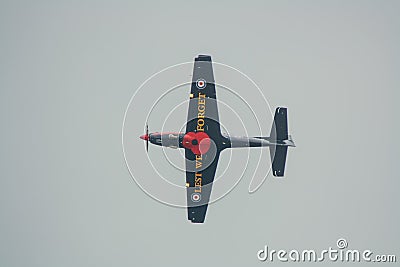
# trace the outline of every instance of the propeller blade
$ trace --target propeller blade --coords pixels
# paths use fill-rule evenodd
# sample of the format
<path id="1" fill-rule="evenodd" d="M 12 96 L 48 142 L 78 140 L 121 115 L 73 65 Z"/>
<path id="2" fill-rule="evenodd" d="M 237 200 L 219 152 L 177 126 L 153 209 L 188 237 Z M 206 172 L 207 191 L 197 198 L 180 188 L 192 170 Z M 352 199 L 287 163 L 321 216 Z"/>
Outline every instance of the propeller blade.
<path id="1" fill-rule="evenodd" d="M 146 124 L 146 136 L 148 137 L 146 141 L 146 151 L 148 152 L 149 143 L 149 139 L 148 132 L 149 134 L 148 128 L 148 124 Z"/>

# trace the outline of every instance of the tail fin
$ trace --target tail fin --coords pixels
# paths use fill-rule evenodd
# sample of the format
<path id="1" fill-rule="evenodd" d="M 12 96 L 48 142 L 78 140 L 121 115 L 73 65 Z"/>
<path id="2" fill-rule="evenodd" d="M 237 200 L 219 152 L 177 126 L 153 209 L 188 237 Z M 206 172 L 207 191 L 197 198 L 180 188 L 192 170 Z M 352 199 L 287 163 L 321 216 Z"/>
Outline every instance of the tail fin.
<path id="1" fill-rule="evenodd" d="M 273 175 L 279 177 L 284 176 L 284 173 L 286 160 L 288 144 L 283 142 L 287 140 L 294 145 L 294 144 L 288 134 L 287 109 L 288 108 L 278 107 L 275 112 L 274 121 L 271 130 L 270 136 L 271 140 L 277 143 L 282 143 L 282 145 L 276 145 L 270 147 L 270 154 L 272 163 L 272 167 Z"/>

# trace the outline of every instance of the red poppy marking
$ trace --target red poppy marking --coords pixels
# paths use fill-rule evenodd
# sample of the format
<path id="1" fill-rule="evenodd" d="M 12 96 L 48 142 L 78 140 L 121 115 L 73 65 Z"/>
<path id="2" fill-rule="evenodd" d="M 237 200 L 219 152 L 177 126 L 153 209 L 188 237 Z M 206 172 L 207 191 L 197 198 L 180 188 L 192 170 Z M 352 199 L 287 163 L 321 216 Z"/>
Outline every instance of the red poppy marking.
<path id="1" fill-rule="evenodd" d="M 203 132 L 196 132 L 198 133 L 192 132 L 188 132 L 183 138 L 183 146 L 188 149 L 190 149 L 194 154 L 199 155 L 207 153 L 210 148 L 211 142 L 211 140 L 207 134 Z"/>

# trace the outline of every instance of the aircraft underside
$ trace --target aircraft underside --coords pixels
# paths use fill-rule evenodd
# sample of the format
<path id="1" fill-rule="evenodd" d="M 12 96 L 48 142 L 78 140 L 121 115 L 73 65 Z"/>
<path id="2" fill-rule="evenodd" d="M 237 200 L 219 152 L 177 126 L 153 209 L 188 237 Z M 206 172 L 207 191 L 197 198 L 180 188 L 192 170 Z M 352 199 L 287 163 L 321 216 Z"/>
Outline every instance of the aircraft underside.
<path id="1" fill-rule="evenodd" d="M 295 146 L 288 132 L 287 109 L 282 107 L 276 108 L 274 120 L 269 137 L 240 137 L 228 136 L 221 133 L 219 118 L 217 98 L 211 56 L 205 55 L 199 55 L 195 59 L 191 86 L 189 96 L 189 105 L 185 132 L 149 133 L 146 124 L 146 134 L 139 137 L 146 141 L 146 150 L 149 143 L 160 146 L 185 149 L 186 183 L 188 220 L 194 223 L 203 223 L 205 218 L 220 154 L 224 149 L 231 148 L 256 147 L 269 147 L 272 165 L 272 172 L 274 176 L 282 177 L 284 173 L 287 152 L 287 148 Z"/>

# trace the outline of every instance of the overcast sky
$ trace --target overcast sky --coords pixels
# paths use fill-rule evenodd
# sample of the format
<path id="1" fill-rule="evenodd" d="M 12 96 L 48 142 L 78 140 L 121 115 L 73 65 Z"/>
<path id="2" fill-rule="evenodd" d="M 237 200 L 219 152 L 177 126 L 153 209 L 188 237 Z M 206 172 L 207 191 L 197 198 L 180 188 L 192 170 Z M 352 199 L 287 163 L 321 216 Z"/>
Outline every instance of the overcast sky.
<path id="1" fill-rule="evenodd" d="M 321 250 L 335 247 L 338 238 L 345 238 L 351 249 L 369 249 L 378 254 L 400 254 L 399 176 L 397 169 L 400 147 L 399 106 L 400 66 L 400 1 L 243 1 L 239 3 L 207 1 L 169 1 L 148 3 L 131 1 L 0 1 L 0 8 L 0 173 L 0 266 L 206 266 L 256 266 L 270 264 L 257 261 L 257 251 L 267 245 L 272 249 L 310 249 Z M 251 176 L 245 175 L 235 189 L 223 199 L 211 205 L 204 225 L 191 225 L 186 218 L 186 210 L 164 205 L 145 194 L 133 180 L 125 164 L 121 142 L 122 121 L 129 101 L 140 85 L 153 74 L 170 65 L 191 61 L 199 54 L 211 54 L 214 60 L 237 68 L 253 79 L 260 87 L 272 108 L 285 105 L 289 111 L 289 127 L 297 147 L 289 150 L 285 179 L 275 179 L 270 175 L 255 195 L 247 192 Z M 159 179 L 150 167 L 139 135 L 143 133 L 144 117 L 138 115 L 137 128 L 132 128 L 132 145 L 142 163 L 133 166 L 141 178 Z M 150 147 L 149 158 L 160 163 L 162 173 L 173 175 L 174 168 L 165 164 L 160 148 Z M 168 89 L 160 87 L 141 99 L 141 112 L 146 115 L 155 100 L 153 94 L 162 94 Z M 217 95 L 246 120 L 251 120 L 238 103 L 221 91 Z M 234 88 L 258 110 L 263 103 L 246 88 Z M 230 117 L 229 109 L 221 108 L 221 123 L 229 125 Z M 256 114 L 265 119 L 265 131 L 269 133 L 271 114 Z M 244 165 L 232 164 L 227 167 L 233 173 L 241 173 Z M 153 132 L 163 125 L 154 118 L 150 125 Z M 185 122 L 185 110 L 176 114 L 177 122 Z M 165 102 L 164 109 L 178 105 L 172 99 Z M 268 157 L 259 167 L 269 169 Z M 235 175 L 223 175 L 220 179 L 236 179 Z M 174 181 L 184 181 L 184 176 L 176 175 Z M 240 160 L 246 150 L 237 152 Z M 226 166 L 227 158 L 222 155 L 221 160 Z M 258 128 L 250 128 L 250 136 Z"/>

